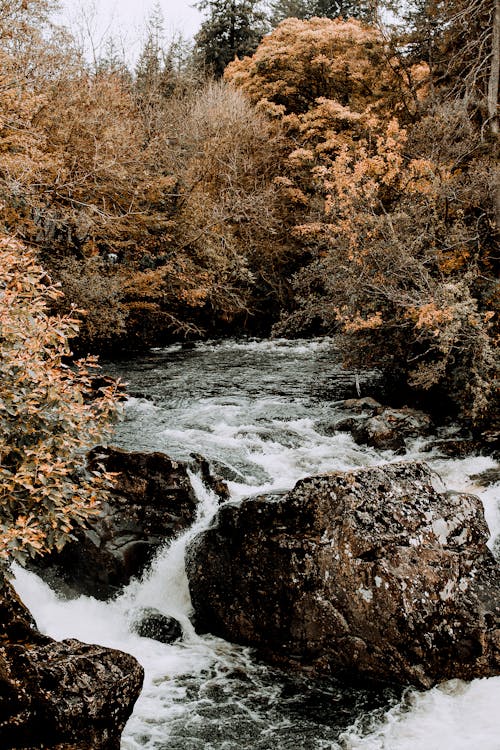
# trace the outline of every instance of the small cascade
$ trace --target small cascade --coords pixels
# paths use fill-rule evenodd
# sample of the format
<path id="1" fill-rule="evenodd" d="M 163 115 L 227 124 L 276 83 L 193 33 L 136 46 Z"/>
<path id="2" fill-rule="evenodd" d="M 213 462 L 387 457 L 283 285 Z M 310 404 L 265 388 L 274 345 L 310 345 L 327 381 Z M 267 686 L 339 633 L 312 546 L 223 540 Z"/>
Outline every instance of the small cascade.
<path id="1" fill-rule="evenodd" d="M 189 477 L 198 500 L 196 519 L 192 526 L 172 541 L 159 550 L 148 569 L 139 581 L 132 581 L 117 601 L 127 611 L 151 607 L 177 620 L 182 626 L 185 639 L 196 639 L 195 633 L 189 617 L 191 613 L 191 603 L 184 561 L 185 548 L 191 539 L 207 526 L 219 506 L 219 498 L 211 489 L 207 487 L 196 473 L 189 471 Z"/>

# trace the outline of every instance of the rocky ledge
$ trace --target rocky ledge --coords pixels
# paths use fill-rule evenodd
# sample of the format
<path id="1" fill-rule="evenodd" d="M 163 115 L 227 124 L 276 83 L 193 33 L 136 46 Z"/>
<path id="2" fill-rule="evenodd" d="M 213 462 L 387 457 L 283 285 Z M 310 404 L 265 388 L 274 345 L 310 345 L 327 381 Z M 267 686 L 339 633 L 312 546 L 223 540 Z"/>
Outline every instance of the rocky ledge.
<path id="1" fill-rule="evenodd" d="M 116 650 L 82 643 L 74 639 L 57 642 L 39 632 L 33 619 L 8 582 L 0 576 L 0 746 L 3 750 L 24 749 L 118 750 L 122 731 L 142 687 L 143 669 L 132 656 Z"/>
<path id="2" fill-rule="evenodd" d="M 222 506 L 210 528 L 196 537 L 187 550 L 187 569 L 197 628 L 259 649 L 264 657 L 277 662 L 353 678 L 363 677 L 425 687 L 450 678 L 470 679 L 500 674 L 500 569 L 486 545 L 488 533 L 480 501 L 474 496 L 451 492 L 439 493 L 432 488 L 430 469 L 423 463 L 401 463 L 301 479 L 292 491 L 284 495 L 256 497 Z"/>
<path id="3" fill-rule="evenodd" d="M 98 446 L 89 453 L 88 466 L 91 471 L 99 467 L 115 474 L 109 500 L 102 505 L 100 514 L 89 519 L 87 528 L 74 529 L 72 540 L 59 552 L 54 552 L 32 563 L 32 567 L 55 588 L 70 596 L 84 594 L 103 600 L 112 597 L 135 576 L 140 575 L 159 547 L 191 525 L 195 519 L 198 501 L 189 478 L 188 469 L 195 469 L 207 485 L 222 498 L 227 498 L 227 488 L 224 483 L 211 475 L 206 461 L 201 456 L 193 456 L 193 462 L 177 461 L 160 452 L 129 452 L 118 448 Z"/>

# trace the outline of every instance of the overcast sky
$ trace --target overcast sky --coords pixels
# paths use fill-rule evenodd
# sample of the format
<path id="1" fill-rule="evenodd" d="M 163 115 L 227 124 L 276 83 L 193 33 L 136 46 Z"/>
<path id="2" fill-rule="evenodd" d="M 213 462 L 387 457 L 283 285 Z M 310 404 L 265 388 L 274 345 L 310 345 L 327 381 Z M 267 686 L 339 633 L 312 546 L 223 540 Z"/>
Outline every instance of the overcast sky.
<path id="1" fill-rule="evenodd" d="M 124 40 L 128 57 L 133 59 L 136 55 L 144 30 L 145 22 L 154 5 L 154 0 L 146 0 L 142 3 L 135 0 L 62 0 L 63 21 L 79 38 L 86 27 L 93 35 L 95 44 L 99 45 L 104 37 L 110 34 Z M 165 22 L 165 29 L 167 38 L 179 32 L 186 38 L 192 37 L 199 28 L 202 16 L 193 6 L 196 0 L 160 0 Z"/>

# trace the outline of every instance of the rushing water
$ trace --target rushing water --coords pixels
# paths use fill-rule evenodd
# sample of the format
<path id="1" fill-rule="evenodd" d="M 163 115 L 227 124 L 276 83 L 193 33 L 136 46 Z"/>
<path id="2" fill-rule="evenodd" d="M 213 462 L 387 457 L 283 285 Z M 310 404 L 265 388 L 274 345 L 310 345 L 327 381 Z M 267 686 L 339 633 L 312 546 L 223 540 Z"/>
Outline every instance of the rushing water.
<path id="1" fill-rule="evenodd" d="M 35 576 L 16 567 L 16 586 L 43 631 L 56 638 L 74 637 L 134 653 L 146 670 L 145 686 L 123 735 L 122 750 L 477 750 L 500 750 L 500 677 L 469 682 L 451 681 L 426 692 L 356 689 L 330 680 L 314 681 L 287 675 L 257 662 L 251 651 L 210 636 L 197 637 L 189 621 L 190 602 L 184 566 L 185 542 L 208 523 L 218 503 L 194 475 L 191 480 L 201 503 L 195 526 L 161 551 L 144 580 L 132 582 L 118 599 L 106 603 L 85 597 L 70 601 L 62 600 Z M 128 381 L 130 394 L 114 443 L 130 449 L 163 450 L 176 459 L 188 458 L 191 452 L 202 453 L 227 480 L 234 500 L 257 492 L 290 489 L 298 478 L 317 473 L 402 459 L 391 454 L 356 445 L 348 435 L 331 429 L 342 412 L 339 400 L 357 394 L 378 396 L 383 386 L 377 373 L 358 375 L 341 370 L 330 340 L 314 342 L 230 342 L 199 345 L 191 351 L 175 346 L 153 352 L 142 359 L 107 366 L 108 371 Z M 426 459 L 436 472 L 437 485 L 474 492 L 482 497 L 493 540 L 500 532 L 498 485 L 482 490 L 469 477 L 495 465 L 487 456 L 453 460 L 423 450 L 425 445 L 416 441 L 406 457 Z M 184 642 L 168 646 L 133 634 L 129 628 L 138 607 L 152 606 L 182 621 Z"/>

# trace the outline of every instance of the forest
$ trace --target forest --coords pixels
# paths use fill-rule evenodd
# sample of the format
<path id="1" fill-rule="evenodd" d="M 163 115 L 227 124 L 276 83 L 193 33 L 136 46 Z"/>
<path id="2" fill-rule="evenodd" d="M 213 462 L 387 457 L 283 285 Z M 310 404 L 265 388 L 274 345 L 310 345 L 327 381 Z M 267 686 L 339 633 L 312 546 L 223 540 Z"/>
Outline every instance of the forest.
<path id="1" fill-rule="evenodd" d="M 498 157 L 498 114 L 500 10 L 499 0 L 414 0 L 407 2 L 296 0 L 200 0 L 205 19 L 193 43 L 167 38 L 158 6 L 147 20 L 145 39 L 137 62 L 127 61 L 113 37 L 91 57 L 68 31 L 54 22 L 57 3 L 52 0 L 0 0 L 0 346 L 1 398 L 0 477 L 15 500 L 11 515 L 21 527 L 26 549 L 50 547 L 66 536 L 68 515 L 76 517 L 95 502 L 93 481 L 75 496 L 71 461 L 49 466 L 47 456 L 62 449 L 64 441 L 38 437 L 52 417 L 39 408 L 49 389 L 71 437 L 67 452 L 93 438 L 113 409 L 111 388 L 89 405 L 93 355 L 116 356 L 175 341 L 240 335 L 297 337 L 334 336 L 350 367 L 387 369 L 407 401 L 442 408 L 473 430 L 498 429 L 498 292 L 500 204 Z M 42 466 L 41 496 L 54 498 L 48 486 L 59 488 L 44 529 L 22 514 L 34 465 Z M 11 431 L 26 393 L 29 362 L 36 387 L 22 438 Z M 69 338 L 76 356 L 91 356 L 71 370 Z M 28 444 L 32 463 L 18 471 Z M 17 532 L 10 532 L 5 549 L 16 547 Z"/>

